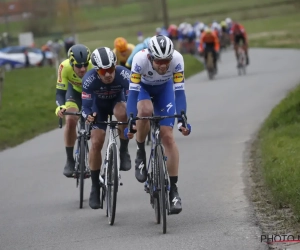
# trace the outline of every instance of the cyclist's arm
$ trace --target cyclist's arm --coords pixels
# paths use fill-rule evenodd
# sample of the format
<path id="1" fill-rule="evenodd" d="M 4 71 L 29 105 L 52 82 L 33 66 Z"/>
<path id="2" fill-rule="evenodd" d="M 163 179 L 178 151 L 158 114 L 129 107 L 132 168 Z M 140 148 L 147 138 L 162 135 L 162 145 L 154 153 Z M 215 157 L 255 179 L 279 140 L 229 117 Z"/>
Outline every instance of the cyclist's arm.
<path id="1" fill-rule="evenodd" d="M 129 83 L 129 92 L 127 102 L 127 116 L 129 117 L 131 113 L 133 113 L 135 117 L 137 114 L 137 105 L 138 97 L 140 89 L 141 75 L 132 71 Z"/>
<path id="2" fill-rule="evenodd" d="M 145 48 L 144 47 L 143 43 L 136 45 L 132 52 L 128 58 L 125 65 L 129 70 L 131 67 L 134 55 L 141 50 Z"/>
<path id="3" fill-rule="evenodd" d="M 180 114 L 182 110 L 186 113 L 187 107 L 185 91 L 184 86 L 185 85 L 184 80 L 184 63 L 183 58 L 181 54 L 179 54 L 177 59 L 176 64 L 179 62 L 181 66 L 181 70 L 179 72 L 175 72 L 173 75 L 174 86 L 175 96 L 176 113 L 179 114 Z"/>
<path id="4" fill-rule="evenodd" d="M 205 34 L 204 32 L 201 34 L 199 48 L 199 52 L 202 52 L 203 51 L 203 47 Z"/>
<path id="5" fill-rule="evenodd" d="M 217 35 L 215 34 L 213 34 L 214 38 L 214 48 L 216 52 L 219 52 L 220 48 L 219 40 Z"/>
<path id="6" fill-rule="evenodd" d="M 129 89 L 130 73 L 130 69 L 129 71 L 126 67 L 122 72 L 122 74 L 124 70 L 125 72 L 122 76 L 121 81 L 120 81 L 123 88 L 123 93 L 126 100 L 127 102 L 128 98 Z"/>
<path id="7" fill-rule="evenodd" d="M 65 104 L 65 100 L 66 90 L 56 89 L 56 102 L 57 106 L 61 106 Z"/>
<path id="8" fill-rule="evenodd" d="M 82 80 L 82 115 L 85 119 L 86 118 L 94 112 L 93 108 L 94 100 L 93 102 L 94 97 L 93 92 L 91 85 L 93 85 L 89 82 L 88 84 L 86 81 L 87 78 L 86 75 L 85 75 Z"/>
<path id="9" fill-rule="evenodd" d="M 245 39 L 245 42 L 248 43 L 248 40 L 246 31 L 244 27 L 242 26 L 241 25 L 241 30 Z"/>
<path id="10" fill-rule="evenodd" d="M 180 114 L 182 110 L 186 113 L 187 107 L 185 91 L 184 86 L 184 72 L 182 71 L 183 72 L 178 72 L 174 74 L 174 77 L 177 73 L 176 80 L 181 82 L 175 82 L 175 78 L 174 81 L 175 98 L 176 112 L 178 114 Z M 179 80 L 182 79 L 181 81 Z"/>
<path id="11" fill-rule="evenodd" d="M 57 106 L 61 106 L 65 104 L 65 96 L 67 91 L 68 85 L 68 81 L 66 71 L 64 68 L 65 67 L 61 64 L 58 69 L 58 75 L 56 87 L 56 102 Z"/>

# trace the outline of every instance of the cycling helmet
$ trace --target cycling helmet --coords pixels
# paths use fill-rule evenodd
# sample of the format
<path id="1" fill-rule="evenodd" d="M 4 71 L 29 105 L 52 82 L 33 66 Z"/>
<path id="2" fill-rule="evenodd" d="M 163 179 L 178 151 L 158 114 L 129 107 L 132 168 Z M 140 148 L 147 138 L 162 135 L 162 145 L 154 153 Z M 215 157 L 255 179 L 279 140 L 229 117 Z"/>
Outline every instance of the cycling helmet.
<path id="1" fill-rule="evenodd" d="M 211 34 L 212 32 L 212 30 L 208 27 L 206 27 L 204 31 L 208 34 Z"/>
<path id="2" fill-rule="evenodd" d="M 152 37 L 149 42 L 148 47 L 149 52 L 153 59 L 171 59 L 174 51 L 174 47 L 173 42 L 167 37 L 162 35 L 158 35 Z"/>
<path id="3" fill-rule="evenodd" d="M 227 17 L 225 20 L 226 23 L 228 24 L 232 23 L 232 22 L 231 18 Z"/>
<path id="4" fill-rule="evenodd" d="M 71 47 L 68 52 L 68 56 L 70 63 L 73 67 L 74 64 L 85 64 L 89 62 L 90 58 L 90 50 L 85 45 L 81 44 L 76 44 Z"/>
<path id="5" fill-rule="evenodd" d="M 91 55 L 91 60 L 92 64 L 95 69 L 106 69 L 116 65 L 117 59 L 115 54 L 110 48 L 106 47 L 101 47 L 94 50 Z"/>
<path id="6" fill-rule="evenodd" d="M 114 46 L 117 51 L 123 52 L 127 50 L 127 43 L 126 39 L 122 37 L 119 37 L 115 39 L 114 42 Z"/>
<path id="7" fill-rule="evenodd" d="M 227 25 L 226 21 L 223 21 L 220 23 L 221 27 L 227 27 Z"/>
<path id="8" fill-rule="evenodd" d="M 240 26 L 236 21 L 232 26 L 232 28 L 235 32 L 236 31 L 240 30 Z"/>

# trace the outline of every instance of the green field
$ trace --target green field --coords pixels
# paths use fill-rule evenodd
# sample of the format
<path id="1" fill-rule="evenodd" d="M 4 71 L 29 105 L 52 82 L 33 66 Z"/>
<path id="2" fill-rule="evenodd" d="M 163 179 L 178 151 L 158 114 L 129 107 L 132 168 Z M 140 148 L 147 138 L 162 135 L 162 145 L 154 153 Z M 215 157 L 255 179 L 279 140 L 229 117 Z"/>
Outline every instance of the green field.
<path id="1" fill-rule="evenodd" d="M 58 119 L 54 113 L 56 107 L 55 100 L 56 70 L 51 67 L 43 67 L 41 68 L 34 68 L 14 70 L 6 73 L 3 94 L 3 98 L 0 110 L 0 126 L 1 130 L 0 137 L 0 150 L 5 148 L 14 146 L 27 140 L 39 134 L 53 129 L 58 127 Z M 203 68 L 202 64 L 196 59 L 190 55 L 184 55 L 185 65 L 185 76 L 188 77 L 202 70 Z"/>
<path id="2" fill-rule="evenodd" d="M 278 211 L 282 211 L 283 217 L 280 219 L 289 221 L 295 228 L 290 227 L 288 230 L 296 230 L 299 234 L 300 230 L 299 224 L 300 220 L 300 170 L 299 166 L 300 158 L 300 97 L 300 86 L 298 86 L 277 106 L 273 110 L 270 115 L 266 120 L 259 133 L 257 147 L 255 151 L 254 159 L 259 159 L 259 162 L 256 166 L 257 172 L 262 175 L 263 183 L 268 191 L 266 195 L 261 199 L 260 203 L 263 204 L 266 200 L 274 206 Z M 290 209 L 293 213 L 292 218 L 290 214 L 284 214 L 284 209 Z"/>

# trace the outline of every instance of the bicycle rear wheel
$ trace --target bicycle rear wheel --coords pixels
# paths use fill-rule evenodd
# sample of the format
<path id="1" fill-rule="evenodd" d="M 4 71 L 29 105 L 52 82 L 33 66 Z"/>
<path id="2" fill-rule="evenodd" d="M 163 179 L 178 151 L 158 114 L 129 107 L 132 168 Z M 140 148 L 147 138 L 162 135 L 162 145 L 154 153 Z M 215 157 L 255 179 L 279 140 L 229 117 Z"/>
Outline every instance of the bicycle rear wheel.
<path id="1" fill-rule="evenodd" d="M 79 208 L 81 208 L 83 207 L 84 191 L 85 167 L 85 163 L 86 145 L 86 141 L 82 138 L 80 138 L 80 158 L 79 175 L 79 195 L 80 197 Z"/>
<path id="2" fill-rule="evenodd" d="M 163 230 L 164 235 L 165 234 L 167 230 L 167 222 L 166 218 L 167 214 L 166 199 L 166 192 L 165 181 L 164 164 L 163 153 L 163 149 L 161 145 L 157 145 L 155 149 L 156 168 L 158 171 L 157 175 L 159 187 L 159 198 L 160 212 Z"/>
<path id="3" fill-rule="evenodd" d="M 106 200 L 107 204 L 108 220 L 110 225 L 114 224 L 116 209 L 117 198 L 118 186 L 118 174 L 117 153 L 117 147 L 115 143 L 112 143 L 109 149 L 109 156 L 107 170 L 107 181 Z"/>
<path id="4" fill-rule="evenodd" d="M 211 81 L 214 77 L 214 69 L 213 56 L 211 52 L 209 52 L 207 56 L 207 66 L 208 76 Z"/>

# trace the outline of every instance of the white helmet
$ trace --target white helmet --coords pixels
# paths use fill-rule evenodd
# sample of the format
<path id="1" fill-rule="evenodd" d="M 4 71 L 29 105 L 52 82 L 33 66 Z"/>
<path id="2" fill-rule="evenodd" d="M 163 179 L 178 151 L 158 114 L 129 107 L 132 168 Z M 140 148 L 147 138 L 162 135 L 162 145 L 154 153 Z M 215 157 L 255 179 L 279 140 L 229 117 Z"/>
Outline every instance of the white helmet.
<path id="1" fill-rule="evenodd" d="M 94 50 L 91 55 L 91 60 L 92 64 L 95 69 L 106 69 L 116 65 L 117 59 L 115 54 L 110 48 L 106 47 L 101 47 Z"/>
<path id="2" fill-rule="evenodd" d="M 228 24 L 232 23 L 232 22 L 231 18 L 227 17 L 225 20 L 226 23 Z"/>
<path id="3" fill-rule="evenodd" d="M 152 57 L 156 59 L 171 59 L 174 51 L 174 47 L 173 43 L 168 37 L 161 35 L 156 35 L 158 36 L 153 36 L 150 40 L 148 44 L 148 49 Z"/>

